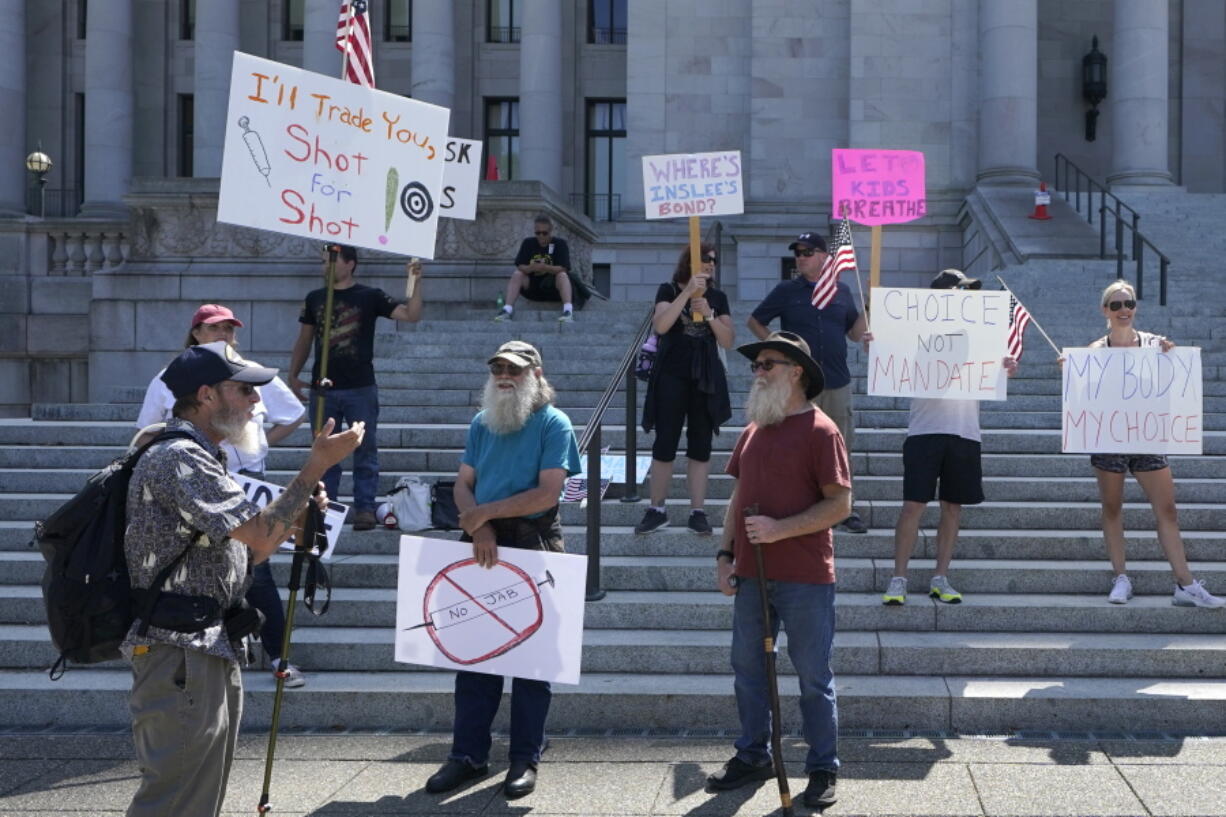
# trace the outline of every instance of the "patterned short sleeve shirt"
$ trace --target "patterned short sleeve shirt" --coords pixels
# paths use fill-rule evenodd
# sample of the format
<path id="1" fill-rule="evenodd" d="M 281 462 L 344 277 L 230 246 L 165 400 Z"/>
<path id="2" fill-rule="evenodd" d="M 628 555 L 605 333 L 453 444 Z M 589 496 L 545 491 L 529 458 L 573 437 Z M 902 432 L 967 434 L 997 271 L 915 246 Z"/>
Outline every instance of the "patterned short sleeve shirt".
<path id="1" fill-rule="evenodd" d="M 230 532 L 258 514 L 260 508 L 249 500 L 228 473 L 220 449 L 188 421 L 173 417 L 167 424 L 167 431 L 186 431 L 193 439 L 177 439 L 155 444 L 138 461 L 129 484 L 125 554 L 133 588 L 148 588 L 158 573 L 191 546 L 161 589 L 168 592 L 213 597 L 223 610 L 240 602 L 248 585 L 248 546 L 229 537 Z M 167 642 L 237 662 L 238 658 L 218 624 L 196 633 L 181 633 L 150 627 L 145 637 L 137 635 L 138 623 L 129 632 L 121 650 L 130 658 L 132 646 Z"/>

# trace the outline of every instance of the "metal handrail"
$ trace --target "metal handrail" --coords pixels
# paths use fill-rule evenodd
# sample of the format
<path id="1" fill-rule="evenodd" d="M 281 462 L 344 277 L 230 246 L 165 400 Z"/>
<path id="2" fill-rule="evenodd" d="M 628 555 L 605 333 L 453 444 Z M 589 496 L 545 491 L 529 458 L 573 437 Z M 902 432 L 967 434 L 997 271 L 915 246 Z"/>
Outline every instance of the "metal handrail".
<path id="1" fill-rule="evenodd" d="M 1114 251 L 1117 264 L 1117 278 L 1123 278 L 1125 254 L 1124 229 L 1130 230 L 1132 239 L 1128 257 L 1135 263 L 1135 282 L 1137 297 L 1143 299 L 1144 251 L 1147 246 L 1159 258 L 1159 304 L 1166 307 L 1168 274 L 1170 259 L 1139 231 L 1140 215 L 1080 168 L 1064 154 L 1058 152 L 1054 158 L 1055 186 L 1078 213 L 1082 214 L 1082 180 L 1085 179 L 1086 215 L 1089 224 L 1094 225 L 1094 194 L 1099 194 L 1098 216 L 1100 258 L 1107 258 L 1107 216 L 1114 216 Z M 1069 185 L 1070 170 L 1072 173 L 1072 191 Z"/>

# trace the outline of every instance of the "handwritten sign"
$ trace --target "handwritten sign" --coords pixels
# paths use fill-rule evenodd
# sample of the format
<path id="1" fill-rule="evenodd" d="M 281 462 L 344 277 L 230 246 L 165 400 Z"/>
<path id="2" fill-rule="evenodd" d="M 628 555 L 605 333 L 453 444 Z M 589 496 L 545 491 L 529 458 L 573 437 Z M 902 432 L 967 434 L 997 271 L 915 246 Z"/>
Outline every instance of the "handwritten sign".
<path id="1" fill-rule="evenodd" d="M 1159 454 L 1202 454 L 1203 404 L 1201 349 L 1193 347 L 1178 347 L 1165 354 L 1155 347 L 1134 348 L 1064 348 L 1062 404 L 1062 452 L 1071 453 Z"/>
<path id="2" fill-rule="evenodd" d="M 247 475 L 233 473 L 229 474 L 240 486 L 247 498 L 262 509 L 267 506 L 284 492 L 284 488 L 278 485 L 266 482 Z M 349 507 L 330 500 L 329 505 L 324 517 L 324 525 L 328 543 L 327 551 L 322 557 L 323 561 L 327 562 L 332 560 Z M 294 537 L 292 536 L 279 547 L 283 550 L 294 550 Z"/>
<path id="3" fill-rule="evenodd" d="M 482 141 L 452 138 L 447 142 L 444 158 L 443 188 L 440 205 L 443 217 L 465 220 L 475 220 L 480 176 L 480 160 L 482 153 Z"/>
<path id="4" fill-rule="evenodd" d="M 237 52 L 234 54 L 218 206 L 218 221 L 292 235 L 433 259 L 442 192 L 449 110 Z"/>
<path id="5" fill-rule="evenodd" d="M 739 151 L 720 151 L 704 153 L 643 156 L 642 165 L 646 219 L 659 219 L 686 216 L 731 215 L 744 213 L 741 155 Z"/>
<path id="6" fill-rule="evenodd" d="M 867 371 L 869 395 L 957 399 L 1006 400 L 1007 378 L 1000 361 L 1006 356 L 1009 297 L 1007 292 L 876 287 L 871 290 L 872 335 Z"/>
<path id="7" fill-rule="evenodd" d="M 925 165 L 923 152 L 902 150 L 834 149 L 832 153 L 833 212 L 836 217 L 846 214 L 851 220 L 864 225 L 882 225 L 908 222 L 923 217 L 926 212 Z"/>

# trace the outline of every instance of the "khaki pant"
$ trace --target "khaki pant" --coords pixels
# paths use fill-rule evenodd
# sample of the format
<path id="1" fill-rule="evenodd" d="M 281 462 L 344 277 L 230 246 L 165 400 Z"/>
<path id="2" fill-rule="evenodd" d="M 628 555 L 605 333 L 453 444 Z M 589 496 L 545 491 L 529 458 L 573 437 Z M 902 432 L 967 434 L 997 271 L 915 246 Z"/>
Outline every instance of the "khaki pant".
<path id="1" fill-rule="evenodd" d="M 142 772 L 141 784 L 128 809 L 127 817 L 216 817 L 221 809 L 241 718 L 242 698 L 241 673 L 238 664 L 197 651 L 160 643 L 133 658 L 133 685 L 129 700 L 136 753 Z"/>
<path id="2" fill-rule="evenodd" d="M 855 429 L 854 425 L 852 407 L 852 383 L 837 389 L 824 389 L 813 402 L 835 423 L 843 436 L 848 455 L 852 454 Z"/>

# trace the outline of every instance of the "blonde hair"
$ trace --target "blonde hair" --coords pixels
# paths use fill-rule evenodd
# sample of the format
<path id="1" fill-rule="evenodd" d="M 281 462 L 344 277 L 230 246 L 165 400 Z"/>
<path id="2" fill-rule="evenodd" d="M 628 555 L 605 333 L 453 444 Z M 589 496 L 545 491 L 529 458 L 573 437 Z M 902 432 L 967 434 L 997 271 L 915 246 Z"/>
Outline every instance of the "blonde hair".
<path id="1" fill-rule="evenodd" d="M 1132 284 L 1122 279 L 1118 279 L 1106 287 L 1102 293 L 1101 300 L 1101 306 L 1105 308 L 1111 299 L 1112 295 L 1117 292 L 1127 292 L 1132 300 L 1137 300 L 1136 291 Z M 1111 329 L 1111 323 L 1109 317 L 1106 322 L 1107 329 Z"/>

